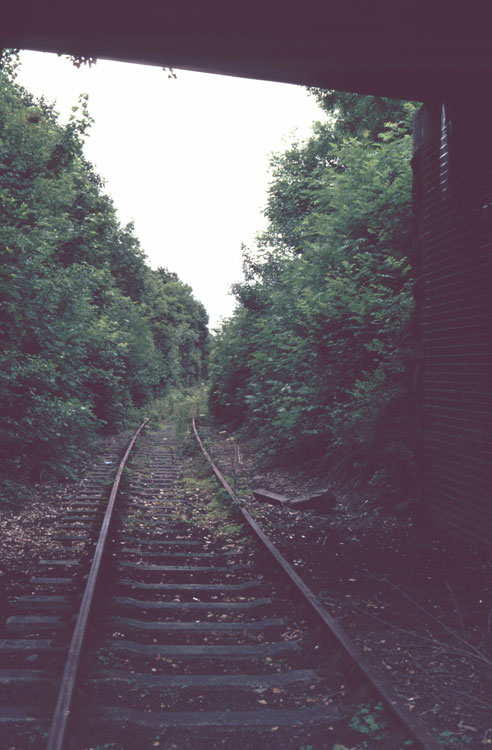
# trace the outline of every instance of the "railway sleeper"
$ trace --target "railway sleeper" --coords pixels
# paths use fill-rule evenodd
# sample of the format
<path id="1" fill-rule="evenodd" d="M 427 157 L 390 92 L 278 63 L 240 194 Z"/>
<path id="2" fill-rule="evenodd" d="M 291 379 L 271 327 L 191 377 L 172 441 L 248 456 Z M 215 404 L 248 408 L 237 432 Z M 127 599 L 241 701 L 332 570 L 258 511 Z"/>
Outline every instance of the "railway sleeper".
<path id="1" fill-rule="evenodd" d="M 144 523 L 141 518 L 136 517 L 134 518 L 126 518 L 121 521 L 122 529 L 121 539 L 125 540 L 125 532 L 142 540 L 148 539 L 165 541 L 174 539 L 181 536 L 187 536 L 189 525 L 184 521 L 176 526 L 172 532 L 165 529 L 157 531 L 155 523 Z M 199 535 L 195 535 L 194 539 L 200 539 Z"/>
<path id="2" fill-rule="evenodd" d="M 153 711 L 157 713 L 173 711 L 216 711 L 219 705 L 226 706 L 228 711 L 232 712 L 253 710 L 259 711 L 271 709 L 286 710 L 298 710 L 306 707 L 306 696 L 308 692 L 311 703 L 308 707 L 315 705 L 322 707 L 333 704 L 333 699 L 329 705 L 323 686 L 316 684 L 316 677 L 311 683 L 301 680 L 284 684 L 284 687 L 269 686 L 257 679 L 252 675 L 209 675 L 192 675 L 205 678 L 201 682 L 197 680 L 191 684 L 183 681 L 191 675 L 183 675 L 181 683 L 177 676 L 170 680 L 161 678 L 160 684 L 146 682 L 142 679 L 126 685 L 105 680 L 101 683 L 96 680 L 91 684 L 91 697 L 98 700 L 98 705 L 114 705 L 127 706 L 138 710 Z M 241 681 L 234 683 L 227 682 L 226 677 L 240 677 Z"/>
<path id="3" fill-rule="evenodd" d="M 130 572 L 138 580 L 160 581 L 165 575 L 165 580 L 169 582 L 222 582 L 235 582 L 239 583 L 244 581 L 244 574 L 251 571 L 251 566 L 247 565 L 214 566 L 198 565 L 153 565 L 130 562 L 120 562 L 117 566 L 117 570 L 125 573 Z"/>
<path id="4" fill-rule="evenodd" d="M 123 690 L 133 694 L 135 690 L 147 688 L 152 689 L 172 688 L 178 690 L 193 688 L 203 690 L 209 690 L 226 691 L 232 688 L 239 688 L 254 691 L 256 696 L 260 695 L 264 692 L 275 688 L 282 689 L 296 685 L 301 686 L 318 686 L 323 682 L 314 669 L 299 669 L 283 673 L 253 674 L 169 674 L 164 676 L 146 673 L 129 673 L 123 670 L 101 670 L 97 677 L 90 680 L 91 685 L 102 690 L 112 686 L 116 689 Z"/>
<path id="5" fill-rule="evenodd" d="M 224 614 L 239 615 L 247 612 L 249 616 L 253 611 L 257 618 L 263 616 L 272 606 L 272 599 L 268 597 L 257 598 L 249 601 L 232 602 L 196 601 L 168 601 L 140 600 L 129 597 L 114 597 L 115 605 L 122 610 L 128 609 L 142 613 L 150 612 L 154 616 L 158 614 L 167 617 L 178 614 L 181 620 L 194 620 L 198 617 L 206 616 L 210 614 L 219 616 Z M 190 591 L 197 593 L 197 587 L 193 586 Z"/>
<path id="6" fill-rule="evenodd" d="M 238 597 L 244 600 L 253 597 L 264 589 L 265 583 L 260 580 L 250 580 L 237 584 L 197 583 L 158 583 L 136 581 L 128 578 L 116 580 L 114 586 L 115 591 L 122 589 L 126 592 L 130 590 L 136 602 L 141 602 L 135 597 L 153 595 L 155 602 L 167 600 L 172 597 L 175 602 L 175 597 L 179 594 L 179 602 L 191 601 L 195 598 L 207 596 L 214 597 L 214 602 L 224 599 L 228 600 L 232 597 Z M 134 605 L 138 607 L 139 603 Z"/>
<path id="7" fill-rule="evenodd" d="M 118 706 L 101 707 L 92 723 L 96 731 L 95 737 L 100 742 L 109 737 L 121 741 L 120 747 L 129 750 L 138 738 L 145 738 L 149 741 L 159 737 L 176 747 L 194 750 L 208 750 L 225 742 L 245 750 L 252 750 L 266 743 L 272 748 L 299 748 L 311 731 L 329 730 L 340 718 L 338 710 L 335 706 L 319 708 L 284 710 L 272 709 L 236 711 L 192 711 L 175 712 L 171 711 L 151 712 L 123 709 Z M 102 730 L 101 735 L 97 735 L 98 721 Z"/>
<path id="8" fill-rule="evenodd" d="M 118 553 L 125 556 L 127 563 L 135 560 L 128 560 L 129 557 L 147 558 L 154 560 L 161 560 L 163 563 L 169 560 L 171 563 L 180 560 L 192 562 L 206 560 L 213 560 L 218 562 L 216 553 L 212 552 L 199 552 L 194 550 L 172 551 L 152 549 L 142 549 L 123 547 Z M 231 557 L 238 554 L 236 552 L 224 553 L 223 557 Z"/>
<path id="9" fill-rule="evenodd" d="M 150 621 L 114 616 L 110 622 L 110 627 L 106 629 L 108 636 L 118 631 L 119 637 L 136 639 L 143 643 L 154 642 L 180 644 L 198 644 L 202 643 L 223 645 L 230 644 L 240 645 L 255 642 L 270 642 L 275 638 L 279 639 L 286 626 L 285 621 L 280 618 L 272 618 L 255 622 L 202 622 Z"/>
<path id="10" fill-rule="evenodd" d="M 148 546 L 154 548 L 158 547 L 164 549 L 176 550 L 181 548 L 188 549 L 203 548 L 203 543 L 201 540 L 181 539 L 171 538 L 173 539 L 149 539 L 145 540 L 134 537 L 127 537 L 122 542 L 122 544 L 128 544 L 135 548 L 141 546 Z"/>
<path id="11" fill-rule="evenodd" d="M 299 643 L 293 642 L 283 642 L 249 645 L 251 644 L 207 645 L 202 643 L 190 645 L 160 644 L 144 644 L 125 639 L 121 640 L 114 638 L 103 642 L 103 645 L 92 654 L 92 661 L 100 666 L 107 668 L 123 667 L 135 671 L 149 671 L 155 674 L 181 673 L 190 674 L 222 673 L 227 674 L 267 674 L 295 669 L 315 668 L 316 663 L 307 663 Z"/>

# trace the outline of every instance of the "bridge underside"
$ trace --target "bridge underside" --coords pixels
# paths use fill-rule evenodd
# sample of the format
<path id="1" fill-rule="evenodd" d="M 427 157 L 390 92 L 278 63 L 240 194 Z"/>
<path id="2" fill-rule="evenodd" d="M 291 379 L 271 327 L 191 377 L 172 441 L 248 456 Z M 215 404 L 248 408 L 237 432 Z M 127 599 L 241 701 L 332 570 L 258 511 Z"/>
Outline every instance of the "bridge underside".
<path id="1" fill-rule="evenodd" d="M 249 0 L 245 2 L 226 0 L 143 0 L 131 3 L 112 0 L 88 0 L 77 4 L 59 0 L 20 0 L 2 11 L 0 41 L 7 46 L 186 68 L 218 73 L 296 83 L 417 100 L 454 95 L 458 89 L 478 89 L 492 80 L 492 61 L 487 8 L 467 14 L 450 3 L 409 2 L 353 0 L 305 0 L 296 4 L 278 0 Z"/>
<path id="2" fill-rule="evenodd" d="M 246 3 L 217 0 L 141 0 L 130 5 L 112 0 L 90 0 L 71 6 L 64 0 L 23 0 L 2 11 L 0 45 L 89 57 L 96 57 L 294 83 L 427 102 L 417 121 L 414 164 L 419 278 L 416 289 L 419 330 L 419 347 L 416 378 L 420 429 L 419 457 L 422 471 L 423 495 L 429 518 L 451 532 L 489 546 L 492 535 L 492 181 L 491 113 L 492 51 L 487 3 L 467 14 L 462 4 L 355 0 L 306 0 L 291 7 L 277 0 L 250 0 Z"/>

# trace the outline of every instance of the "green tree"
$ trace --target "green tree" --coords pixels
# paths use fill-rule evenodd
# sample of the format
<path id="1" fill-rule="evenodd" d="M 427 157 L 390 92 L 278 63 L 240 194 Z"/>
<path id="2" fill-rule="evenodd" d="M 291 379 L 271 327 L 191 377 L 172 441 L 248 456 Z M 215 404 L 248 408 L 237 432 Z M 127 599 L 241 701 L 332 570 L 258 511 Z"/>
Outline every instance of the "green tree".
<path id="1" fill-rule="evenodd" d="M 408 261 L 411 223 L 411 137 L 408 130 L 413 106 L 400 104 L 398 110 L 403 120 L 376 128 L 379 112 L 373 112 L 373 130 L 357 127 L 349 137 L 350 128 L 330 123 L 318 126 L 305 144 L 296 144 L 272 161 L 273 176 L 266 209 L 269 226 L 259 239 L 257 248 L 245 251 L 245 280 L 234 288 L 239 307 L 217 336 L 212 364 L 211 407 L 219 418 L 249 426 L 276 459 L 313 458 L 324 461 L 339 479 L 369 482 L 384 492 L 412 481 L 411 434 L 409 383 L 411 348 L 409 331 L 411 271 Z"/>
<path id="2" fill-rule="evenodd" d="M 176 274 L 163 268 L 153 271 L 148 270 L 146 277 L 146 302 L 148 317 L 153 333 L 155 343 L 162 357 L 161 384 L 165 386 L 182 384 L 189 385 L 198 382 L 207 376 L 208 339 L 208 316 L 202 304 L 194 299 L 191 288 L 179 280 Z"/>
<path id="3" fill-rule="evenodd" d="M 194 300 L 190 289 L 171 273 L 165 278 L 149 268 L 132 226 L 120 227 L 111 199 L 104 192 L 104 184 L 83 156 L 83 138 L 91 124 L 86 96 L 81 96 L 66 126 L 59 124 L 52 105 L 35 99 L 16 83 L 17 56 L 5 53 L 0 62 L 0 433 L 2 469 L 8 476 L 19 472 L 36 476 L 69 471 L 80 449 L 89 445 L 98 430 L 112 431 L 122 426 L 131 413 L 180 378 L 189 384 L 204 376 L 207 344 L 207 317 L 202 305 Z"/>
<path id="4" fill-rule="evenodd" d="M 308 91 L 312 94 L 322 109 L 331 117 L 334 136 L 341 140 L 348 137 L 357 137 L 364 133 L 372 140 L 376 140 L 383 131 L 387 123 L 406 121 L 409 133 L 412 125 L 405 116 L 407 103 L 403 101 L 380 97 L 309 87 Z"/>

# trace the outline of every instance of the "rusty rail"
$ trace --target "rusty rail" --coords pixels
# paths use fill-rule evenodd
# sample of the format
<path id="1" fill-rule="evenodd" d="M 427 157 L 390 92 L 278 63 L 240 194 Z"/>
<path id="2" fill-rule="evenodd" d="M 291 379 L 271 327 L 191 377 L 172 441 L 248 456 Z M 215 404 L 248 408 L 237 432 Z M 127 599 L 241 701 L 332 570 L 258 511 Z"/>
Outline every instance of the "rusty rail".
<path id="1" fill-rule="evenodd" d="M 145 419 L 133 436 L 120 463 L 111 491 L 94 555 L 73 633 L 59 690 L 58 697 L 48 738 L 46 750 L 62 750 L 65 740 L 80 661 L 96 586 L 116 498 L 124 468 L 130 453 L 140 433 L 150 419 Z"/>
<path id="2" fill-rule="evenodd" d="M 195 418 L 193 416 L 192 423 L 195 436 L 203 454 L 211 466 L 218 480 L 239 508 L 247 524 L 294 586 L 314 617 L 330 640 L 335 642 L 344 655 L 355 665 L 361 675 L 377 693 L 389 711 L 423 750 L 442 750 L 442 747 L 422 723 L 411 714 L 402 703 L 389 681 L 376 672 L 356 644 L 351 639 L 337 620 L 332 617 L 320 600 L 301 578 L 268 538 L 250 514 L 241 504 L 231 487 L 206 450 L 197 430 Z"/>

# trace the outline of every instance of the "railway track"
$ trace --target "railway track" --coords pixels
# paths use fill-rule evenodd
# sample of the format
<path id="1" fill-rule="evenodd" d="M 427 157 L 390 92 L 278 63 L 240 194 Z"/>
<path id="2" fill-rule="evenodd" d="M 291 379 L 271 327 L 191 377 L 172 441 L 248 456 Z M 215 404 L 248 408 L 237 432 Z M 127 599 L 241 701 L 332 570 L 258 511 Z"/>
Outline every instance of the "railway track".
<path id="1" fill-rule="evenodd" d="M 438 746 L 401 706 L 390 687 L 376 678 L 353 645 L 330 618 L 316 599 L 243 509 L 224 501 L 229 517 L 223 518 L 224 508 L 182 479 L 172 425 L 156 431 L 144 431 L 138 442 L 139 448 L 119 493 L 116 517 L 106 523 L 109 530 L 105 551 L 98 550 L 94 534 L 105 504 L 102 491 L 108 464 L 94 470 L 81 497 L 69 507 L 56 556 L 41 565 L 45 573 L 32 580 L 33 594 L 19 601 L 18 610 L 7 622 L 8 637 L 0 643 L 1 687 L 11 703 L 0 717 L 6 749 L 43 748 L 50 750 L 127 750 L 153 748 L 205 750 L 230 744 L 245 750 L 267 746 L 286 750 L 403 749 L 408 747 L 435 750 Z M 66 668 L 62 679 L 60 664 L 71 633 L 85 653 Z M 90 618 L 80 594 L 85 577 L 95 593 Z M 87 636 L 78 634 L 72 618 L 81 601 L 80 611 L 90 627 Z M 87 562 L 94 547 L 103 564 L 93 583 Z M 216 475 L 233 497 L 234 492 L 215 466 Z"/>
<path id="2" fill-rule="evenodd" d="M 52 538 L 54 543 L 48 558 L 39 561 L 37 574 L 29 580 L 28 591 L 16 601 L 14 611 L 7 619 L 0 635 L 0 748 L 44 748 L 59 688 L 59 680 L 73 629 L 80 607 L 81 597 L 108 502 L 108 495 L 118 467 L 118 457 L 113 451 L 101 454 L 73 497 L 68 501 L 61 519 Z"/>

